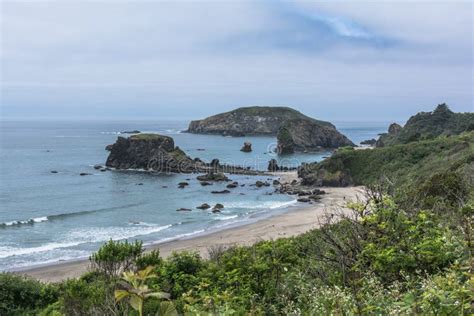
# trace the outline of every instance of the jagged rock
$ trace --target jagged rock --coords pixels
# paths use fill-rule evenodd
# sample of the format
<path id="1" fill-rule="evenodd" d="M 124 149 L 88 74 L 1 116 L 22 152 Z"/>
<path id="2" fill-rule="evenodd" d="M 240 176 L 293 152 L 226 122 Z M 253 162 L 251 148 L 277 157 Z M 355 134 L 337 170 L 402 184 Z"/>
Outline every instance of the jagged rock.
<path id="1" fill-rule="evenodd" d="M 212 184 L 212 183 L 206 181 L 202 181 L 199 183 L 203 186 L 213 185 Z"/>
<path id="2" fill-rule="evenodd" d="M 218 172 L 211 172 L 206 174 L 198 176 L 197 179 L 197 180 L 202 181 L 229 181 L 229 179 L 224 173 Z"/>
<path id="3" fill-rule="evenodd" d="M 255 186 L 258 188 L 262 187 L 263 185 L 264 187 L 264 182 L 259 180 L 257 182 L 256 180 Z"/>
<path id="4" fill-rule="evenodd" d="M 96 164 L 98 165 L 94 165 L 94 169 L 97 170 L 101 169 L 104 167 L 102 165 Z"/>
<path id="5" fill-rule="evenodd" d="M 279 167 L 276 159 L 271 159 L 268 164 L 267 170 L 271 172 L 275 172 L 280 170 L 280 167 Z"/>
<path id="6" fill-rule="evenodd" d="M 241 149 L 242 152 L 251 152 L 252 150 L 252 144 L 249 142 L 245 142 L 242 148 Z"/>
<path id="7" fill-rule="evenodd" d="M 220 203 L 216 203 L 214 207 L 215 208 L 219 209 L 223 209 L 224 207 L 224 205 Z"/>
<path id="8" fill-rule="evenodd" d="M 318 151 L 336 148 L 346 146 L 355 146 L 355 144 L 337 130 L 335 126 L 328 122 L 319 121 L 309 118 L 286 121 L 280 128 L 277 137 L 278 143 L 277 150 L 279 154 L 284 154 L 298 152 Z"/>
<path id="9" fill-rule="evenodd" d="M 179 148 L 174 146 L 174 142 L 171 137 L 154 134 L 138 134 L 125 138 L 120 136 L 112 147 L 106 163 L 107 166 L 119 169 L 141 169 L 165 172 L 184 172 L 188 173 L 194 171 L 196 168 L 194 161 L 190 158 Z"/>
<path id="10" fill-rule="evenodd" d="M 113 144 L 110 144 L 106 146 L 105 149 L 107 151 L 111 151 L 113 147 Z"/>
<path id="11" fill-rule="evenodd" d="M 365 140 L 359 143 L 362 145 L 374 146 L 376 144 L 377 140 L 375 139 L 368 139 L 370 140 Z"/>
<path id="12" fill-rule="evenodd" d="M 280 185 L 280 181 L 279 181 L 275 179 L 274 181 L 273 179 L 273 185 L 276 185 L 274 186 L 279 185 Z"/>
<path id="13" fill-rule="evenodd" d="M 205 210 L 210 208 L 212 206 L 208 205 L 210 204 L 204 203 L 203 204 L 195 208 L 203 210 Z"/>
<path id="14" fill-rule="evenodd" d="M 223 190 L 219 191 L 211 191 L 211 193 L 216 194 L 223 194 L 230 193 L 230 191 L 228 190 Z"/>
<path id="15" fill-rule="evenodd" d="M 193 211 L 191 209 L 187 208 L 180 208 L 175 211 Z"/>
<path id="16" fill-rule="evenodd" d="M 234 183 L 236 182 L 229 184 L 225 187 L 230 188 L 236 188 L 238 185 L 238 183 Z"/>

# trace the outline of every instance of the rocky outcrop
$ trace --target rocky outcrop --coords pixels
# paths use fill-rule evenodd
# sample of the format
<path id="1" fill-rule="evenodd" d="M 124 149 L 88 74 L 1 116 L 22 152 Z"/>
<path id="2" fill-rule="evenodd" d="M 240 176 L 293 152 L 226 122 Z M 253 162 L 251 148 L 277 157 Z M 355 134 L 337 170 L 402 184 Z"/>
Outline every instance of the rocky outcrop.
<path id="1" fill-rule="evenodd" d="M 187 132 L 191 133 L 206 134 L 215 134 L 227 136 L 266 135 L 275 135 L 278 139 L 278 147 L 281 153 L 289 153 L 297 151 L 313 151 L 321 149 L 333 148 L 337 148 L 341 146 L 354 146 L 354 144 L 343 135 L 336 130 L 335 126 L 328 122 L 316 120 L 288 107 L 265 107 L 255 106 L 253 107 L 244 107 L 228 112 L 212 116 L 202 120 L 192 121 L 189 125 Z"/>
<path id="2" fill-rule="evenodd" d="M 375 139 L 369 139 L 367 140 L 361 141 L 360 144 L 363 145 L 370 146 L 374 146 L 376 144 L 377 140 Z"/>
<path id="3" fill-rule="evenodd" d="M 243 146 L 240 150 L 240 151 L 245 152 L 251 152 L 252 150 L 252 144 L 249 142 L 245 142 Z"/>
<path id="4" fill-rule="evenodd" d="M 281 125 L 286 121 L 290 119 L 305 118 L 306 116 L 296 110 L 286 107 L 252 106 L 254 107 L 242 107 L 229 112 L 219 114 L 200 120 L 192 121 L 189 125 L 187 132 L 201 134 L 216 134 L 226 136 L 264 135 L 276 135 Z"/>
<path id="5" fill-rule="evenodd" d="M 281 127 L 277 135 L 278 145 L 277 147 L 278 153 L 283 154 L 297 152 L 318 151 L 328 149 L 333 149 L 345 146 L 355 146 L 355 144 L 337 130 L 335 126 L 327 122 L 322 123 L 312 119 L 298 119 L 288 121 Z"/>
<path id="6" fill-rule="evenodd" d="M 112 145 L 109 156 L 106 163 L 106 166 L 118 169 L 141 169 L 165 172 L 192 172 L 198 167 L 193 160 L 177 147 L 175 147 L 173 139 L 171 137 L 154 134 L 140 134 L 134 135 L 127 138 L 122 137 L 118 137 L 116 143 Z"/>
<path id="7" fill-rule="evenodd" d="M 197 179 L 201 181 L 213 181 L 228 180 L 224 173 L 253 175 L 263 173 L 261 172 L 238 166 L 220 164 L 218 159 L 213 159 L 210 163 L 206 163 L 198 158 L 192 159 L 185 154 L 179 147 L 175 147 L 173 139 L 168 136 L 164 136 L 157 134 L 137 134 L 127 138 L 119 137 L 113 145 L 109 145 L 110 153 L 107 159 L 106 166 L 118 169 L 140 169 L 159 172 L 182 173 L 206 173 Z"/>
<path id="8" fill-rule="evenodd" d="M 432 139 L 442 135 L 449 136 L 456 135 L 474 130 L 474 113 L 470 112 L 466 113 L 456 113 L 451 111 L 447 105 L 443 103 L 438 105 L 432 112 L 421 112 L 411 117 L 406 123 L 403 128 L 399 125 L 394 123 L 389 128 L 388 133 L 382 134 L 376 143 L 376 147 L 382 147 L 399 144 L 404 144 L 416 141 Z"/>

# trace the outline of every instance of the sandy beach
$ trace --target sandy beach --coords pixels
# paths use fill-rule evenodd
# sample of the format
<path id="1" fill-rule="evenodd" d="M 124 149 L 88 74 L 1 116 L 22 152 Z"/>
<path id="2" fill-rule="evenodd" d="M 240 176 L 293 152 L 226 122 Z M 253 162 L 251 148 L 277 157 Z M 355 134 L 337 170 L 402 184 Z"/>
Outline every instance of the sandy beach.
<path id="1" fill-rule="evenodd" d="M 363 187 L 347 187 L 345 188 L 323 188 L 326 193 L 320 202 L 311 204 L 306 204 L 282 214 L 263 219 L 257 222 L 186 239 L 175 240 L 164 243 L 148 246 L 147 250 L 159 248 L 161 255 L 165 257 L 176 251 L 186 250 L 199 252 L 203 257 L 207 257 L 209 247 L 214 246 L 249 245 L 262 240 L 270 240 L 285 237 L 295 236 L 308 231 L 317 227 L 325 214 L 337 208 L 343 208 L 348 201 L 363 196 Z M 65 279 L 78 277 L 89 269 L 89 260 L 79 260 L 77 261 L 67 261 L 16 272 L 47 282 L 57 282 Z M 282 181 L 290 181 L 297 176 L 293 173 L 275 174 L 281 177 Z"/>

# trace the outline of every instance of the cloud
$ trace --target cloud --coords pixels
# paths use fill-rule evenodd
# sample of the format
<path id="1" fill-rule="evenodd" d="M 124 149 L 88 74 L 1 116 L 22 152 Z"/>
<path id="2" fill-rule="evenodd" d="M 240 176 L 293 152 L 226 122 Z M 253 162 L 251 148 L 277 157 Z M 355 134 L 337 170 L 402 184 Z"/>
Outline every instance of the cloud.
<path id="1" fill-rule="evenodd" d="M 437 103 L 447 101 L 456 110 L 472 110 L 472 17 L 467 4 L 412 3 L 336 2 L 295 1 L 291 2 L 248 1 L 210 2 L 153 2 L 147 1 L 125 2 L 2 2 L 2 114 L 11 116 L 32 115 L 109 115 L 128 117 L 132 112 L 145 115 L 174 116 L 177 108 L 186 115 L 199 116 L 241 105 L 258 104 L 277 104 L 294 106 L 319 118 L 383 117 L 385 112 L 404 117 L 420 109 L 428 110 Z M 446 16 L 456 16 L 447 23 Z"/>

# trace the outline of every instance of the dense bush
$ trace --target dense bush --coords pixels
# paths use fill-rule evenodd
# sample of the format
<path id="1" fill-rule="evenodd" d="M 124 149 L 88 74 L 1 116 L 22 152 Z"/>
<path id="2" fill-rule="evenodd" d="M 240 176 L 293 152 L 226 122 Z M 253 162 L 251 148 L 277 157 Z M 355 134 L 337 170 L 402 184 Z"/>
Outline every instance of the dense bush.
<path id="1" fill-rule="evenodd" d="M 29 315 L 34 315 L 41 309 L 57 301 L 59 293 L 58 288 L 54 285 L 44 284 L 38 281 L 29 278 L 8 273 L 2 273 L 0 276 L 0 315 L 16 315 L 20 314 Z"/>

